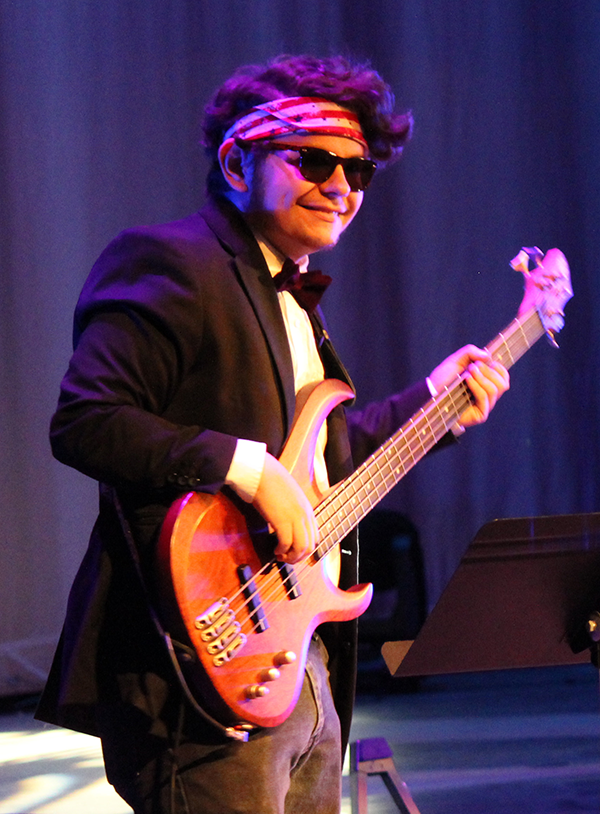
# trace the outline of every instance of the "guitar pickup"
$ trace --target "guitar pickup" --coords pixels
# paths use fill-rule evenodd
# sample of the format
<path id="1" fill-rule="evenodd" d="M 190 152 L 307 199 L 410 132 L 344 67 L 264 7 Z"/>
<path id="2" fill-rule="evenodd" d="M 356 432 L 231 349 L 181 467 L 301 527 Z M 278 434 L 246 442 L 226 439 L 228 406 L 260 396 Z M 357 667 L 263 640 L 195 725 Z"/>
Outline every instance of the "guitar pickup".
<path id="1" fill-rule="evenodd" d="M 294 568 L 290 564 L 277 561 L 277 567 L 280 573 L 281 578 L 286 591 L 287 596 L 291 599 L 298 598 L 302 594 Z"/>
<path id="2" fill-rule="evenodd" d="M 256 584 L 253 578 L 250 566 L 246 565 L 240 565 L 237 570 L 243 593 L 247 603 L 250 617 L 254 624 L 256 632 L 265 632 L 269 627 Z"/>

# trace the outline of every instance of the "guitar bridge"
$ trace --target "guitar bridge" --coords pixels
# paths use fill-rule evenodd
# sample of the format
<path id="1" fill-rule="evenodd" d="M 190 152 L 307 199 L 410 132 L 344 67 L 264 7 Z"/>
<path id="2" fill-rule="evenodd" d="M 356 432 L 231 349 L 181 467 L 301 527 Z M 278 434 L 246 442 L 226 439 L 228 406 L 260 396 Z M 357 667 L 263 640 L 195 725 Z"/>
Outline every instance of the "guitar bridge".
<path id="1" fill-rule="evenodd" d="M 214 624 L 229 608 L 229 602 L 224 596 L 211 605 L 204 613 L 196 617 L 195 622 L 195 627 L 200 630 L 205 630 Z"/>
<path id="2" fill-rule="evenodd" d="M 213 663 L 216 668 L 221 667 L 233 659 L 233 658 L 246 642 L 248 638 L 241 632 L 231 643 L 227 648 L 213 657 Z"/>
<path id="3" fill-rule="evenodd" d="M 211 642 L 217 640 L 233 623 L 237 624 L 233 610 L 227 609 L 221 616 L 216 618 L 212 625 L 203 629 L 202 628 L 201 639 L 206 642 Z"/>
<path id="4" fill-rule="evenodd" d="M 247 637 L 241 632 L 241 624 L 236 621 L 234 612 L 229 606 L 229 601 L 225 598 L 221 598 L 214 603 L 202 614 L 195 618 L 195 627 L 201 631 L 200 637 L 206 644 L 206 652 L 213 657 L 213 664 L 217 667 L 222 666 L 231 660 L 247 641 Z"/>

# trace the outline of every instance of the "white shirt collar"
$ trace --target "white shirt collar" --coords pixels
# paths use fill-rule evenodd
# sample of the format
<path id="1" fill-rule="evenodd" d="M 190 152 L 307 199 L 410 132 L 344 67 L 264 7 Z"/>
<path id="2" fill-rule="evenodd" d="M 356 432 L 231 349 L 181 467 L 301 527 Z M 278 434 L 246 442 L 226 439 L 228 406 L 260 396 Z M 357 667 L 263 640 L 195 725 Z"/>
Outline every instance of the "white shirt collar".
<path id="1" fill-rule="evenodd" d="M 280 272 L 286 257 L 267 241 L 258 233 L 255 233 L 255 237 L 263 254 L 271 275 L 274 276 Z M 303 273 L 307 270 L 309 259 L 307 254 L 298 261 L 299 271 Z"/>

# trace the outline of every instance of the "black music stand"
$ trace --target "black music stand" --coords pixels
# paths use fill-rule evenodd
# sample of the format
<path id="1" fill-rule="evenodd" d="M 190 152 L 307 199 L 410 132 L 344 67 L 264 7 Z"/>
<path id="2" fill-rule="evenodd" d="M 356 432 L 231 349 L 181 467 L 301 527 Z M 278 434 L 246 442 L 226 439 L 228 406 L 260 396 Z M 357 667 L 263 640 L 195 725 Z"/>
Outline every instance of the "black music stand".
<path id="1" fill-rule="evenodd" d="M 407 677 L 448 673 L 585 663 L 590 657 L 598 667 L 598 646 L 596 638 L 600 627 L 600 513 L 499 520 L 484 525 L 470 545 L 451 580 L 414 642 L 388 642 L 382 646 L 382 654 L 392 675 Z"/>

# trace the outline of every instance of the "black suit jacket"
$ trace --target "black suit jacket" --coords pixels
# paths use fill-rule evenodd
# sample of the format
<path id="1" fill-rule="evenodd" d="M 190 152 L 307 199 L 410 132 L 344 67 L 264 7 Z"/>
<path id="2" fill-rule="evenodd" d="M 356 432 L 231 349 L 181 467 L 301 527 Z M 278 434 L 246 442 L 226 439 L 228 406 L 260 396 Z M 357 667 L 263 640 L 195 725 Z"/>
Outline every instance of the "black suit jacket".
<path id="1" fill-rule="evenodd" d="M 118 491 L 133 532 L 143 568 L 150 572 L 156 535 L 170 502 L 181 492 L 196 490 L 214 493 L 223 487 L 238 437 L 266 442 L 270 454 L 280 455 L 292 422 L 295 401 L 292 365 L 286 332 L 272 278 L 257 243 L 237 210 L 228 201 L 220 200 L 182 221 L 125 231 L 101 255 L 84 286 L 75 314 L 75 351 L 62 385 L 59 404 L 51 426 L 51 442 L 56 458 Z M 174 678 L 163 645 L 153 625 L 111 501 L 101 489 L 100 514 L 71 592 L 64 630 L 37 716 L 45 720 L 93 734 L 99 734 L 98 715 L 108 705 L 125 703 L 147 719 L 149 731 L 162 735 L 161 712 Z M 331 413 L 326 458 L 332 484 L 345 476 L 425 402 L 429 395 L 424 381 L 407 391 L 347 417 L 340 406 Z M 322 634 L 329 651 L 333 693 L 346 737 L 349 729 L 354 688 L 356 625 L 348 623 L 323 626 Z M 327 377 L 347 377 L 328 339 L 320 332 L 317 318 L 315 326 Z M 357 546 L 354 534 L 342 559 L 341 588 L 355 584 L 357 577 Z"/>

